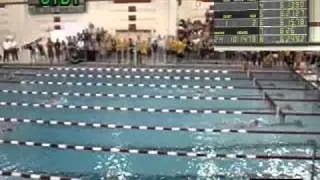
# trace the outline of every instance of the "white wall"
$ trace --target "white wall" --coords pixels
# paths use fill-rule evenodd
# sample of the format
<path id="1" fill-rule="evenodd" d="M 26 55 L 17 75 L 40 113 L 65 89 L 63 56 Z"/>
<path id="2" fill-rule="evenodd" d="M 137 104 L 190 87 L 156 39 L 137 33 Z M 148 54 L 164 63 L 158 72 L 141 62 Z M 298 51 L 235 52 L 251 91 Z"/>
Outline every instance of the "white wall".
<path id="1" fill-rule="evenodd" d="M 310 22 L 320 22 L 320 15 L 319 11 L 320 7 L 320 1 L 318 0 L 310 0 L 309 3 L 310 1 L 309 7 L 310 11 L 309 12 Z M 312 42 L 320 42 L 320 27 L 310 27 L 310 31 L 309 40 Z"/>
<path id="2" fill-rule="evenodd" d="M 23 43 L 31 41 L 41 36 L 44 36 L 48 34 L 46 31 L 50 25 L 52 21 L 52 16 L 47 15 L 45 16 L 33 16 L 29 15 L 28 10 L 26 5 L 6 5 L 5 10 L 6 8 L 7 14 L 8 28 L 10 32 L 18 41 L 18 42 Z"/>
<path id="3" fill-rule="evenodd" d="M 182 4 L 178 9 L 178 15 L 180 19 L 186 19 L 190 18 L 192 20 L 201 20 L 203 23 L 205 19 L 205 11 L 210 7 L 208 6 L 215 4 L 212 2 L 197 2 L 197 0 L 182 0 Z"/>
<path id="4" fill-rule="evenodd" d="M 89 22 L 102 27 L 103 27 L 113 34 L 118 29 L 128 29 L 128 15 L 133 14 L 137 16 L 136 24 L 138 29 L 143 29 L 156 30 L 156 33 L 165 35 L 170 34 L 175 34 L 176 30 L 176 26 L 177 8 L 175 0 L 153 0 L 152 3 L 139 3 L 134 5 L 137 7 L 137 12 L 132 13 L 128 13 L 128 6 L 133 5 L 133 4 L 115 4 L 111 1 L 107 1 L 87 2 L 87 12 L 82 14 L 61 15 L 62 24 L 64 22 L 66 27 L 86 27 Z M 53 27 L 53 19 L 54 15 L 30 15 L 27 5 L 20 4 L 18 5 L 7 5 L 5 10 L 0 9 L 0 23 L 3 21 L 10 21 L 8 29 L 15 35 L 20 42 L 28 42 L 40 36 L 48 36 L 49 33 L 45 31 L 50 27 Z M 7 12 L 7 17 L 1 15 L 3 11 Z M 5 23 L 2 23 L 0 29 L 0 37 L 1 35 L 1 29 Z M 16 2 L 20 0 L 9 0 Z M 1 0 L 0 1 L 4 1 L 8 2 L 8 0 Z"/>
<path id="5" fill-rule="evenodd" d="M 10 32 L 9 28 L 8 17 L 8 13 L 6 8 L 0 8 L 0 41 L 5 38 L 6 35 Z"/>

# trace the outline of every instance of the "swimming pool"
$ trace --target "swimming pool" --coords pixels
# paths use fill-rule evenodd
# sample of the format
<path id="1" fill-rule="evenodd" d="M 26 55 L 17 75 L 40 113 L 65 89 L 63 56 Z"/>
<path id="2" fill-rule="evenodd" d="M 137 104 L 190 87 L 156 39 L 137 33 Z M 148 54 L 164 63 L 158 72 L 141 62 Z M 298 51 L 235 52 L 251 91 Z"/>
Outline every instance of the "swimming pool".
<path id="1" fill-rule="evenodd" d="M 298 80 L 289 72 L 254 72 L 253 75 L 263 88 L 287 116 L 284 124 L 279 124 L 274 108 L 270 108 L 264 99 L 263 93 L 256 88 L 253 82 L 244 72 L 227 69 L 219 70 L 195 70 L 154 68 L 150 69 L 120 68 L 46 68 L 41 69 L 6 69 L 6 71 L 16 73 L 14 79 L 0 82 L 0 123 L 14 123 L 15 130 L 2 134 L 0 149 L 0 169 L 7 171 L 29 172 L 87 179 L 201 179 L 217 177 L 229 177 L 237 179 L 252 177 L 275 176 L 301 176 L 310 179 L 315 147 L 310 140 L 319 141 L 319 134 L 292 134 L 296 132 L 317 132 L 320 126 L 319 116 L 320 108 L 315 91 L 307 90 L 304 83 Z M 257 127 L 246 127 L 248 122 L 259 118 L 266 125 Z M 293 124 L 297 120 L 301 120 L 305 126 L 300 127 Z M 319 169 L 320 164 L 318 160 L 315 164 Z M 299 156 L 301 160 L 291 159 Z M 291 108 L 285 109 L 289 103 Z M 231 131 L 227 129 L 242 129 Z M 275 132 L 288 132 L 283 134 Z"/>

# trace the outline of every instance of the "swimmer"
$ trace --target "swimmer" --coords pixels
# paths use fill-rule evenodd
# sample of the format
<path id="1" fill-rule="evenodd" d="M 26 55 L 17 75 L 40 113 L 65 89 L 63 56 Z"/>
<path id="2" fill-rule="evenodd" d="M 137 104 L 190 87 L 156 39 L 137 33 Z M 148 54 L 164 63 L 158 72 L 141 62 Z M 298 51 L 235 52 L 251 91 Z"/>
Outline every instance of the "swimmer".
<path id="1" fill-rule="evenodd" d="M 305 127 L 305 126 L 301 120 L 296 120 L 292 122 L 279 123 L 269 124 L 267 125 L 271 127 L 280 126 L 295 126 L 301 128 Z"/>
<path id="2" fill-rule="evenodd" d="M 3 135 L 7 132 L 11 132 L 15 130 L 15 124 L 11 123 L 3 122 L 4 123 L 0 123 L 0 134 Z"/>
<path id="3" fill-rule="evenodd" d="M 233 126 L 232 128 L 238 128 L 245 129 L 252 128 L 261 127 L 265 124 L 261 118 L 256 119 L 252 120 L 249 123 L 245 123 L 241 122 L 234 125 Z"/>
<path id="4" fill-rule="evenodd" d="M 46 102 L 46 104 L 52 105 L 56 105 L 63 104 L 67 103 L 68 101 L 66 98 L 62 97 L 58 98 L 60 99 L 55 98 L 51 99 Z"/>
<path id="5" fill-rule="evenodd" d="M 291 105 L 287 104 L 281 109 L 286 110 L 293 110 L 293 107 Z"/>
<path id="6" fill-rule="evenodd" d="M 204 92 L 201 90 L 196 90 L 196 96 L 203 96 Z"/>
<path id="7" fill-rule="evenodd" d="M 240 128 L 245 129 L 250 128 L 265 127 L 269 127 L 286 126 L 295 126 L 301 128 L 305 127 L 305 126 L 301 120 L 295 120 L 294 122 L 280 123 L 274 123 L 272 124 L 266 123 L 260 118 L 252 120 L 248 123 L 239 123 L 234 125 L 233 128 Z"/>

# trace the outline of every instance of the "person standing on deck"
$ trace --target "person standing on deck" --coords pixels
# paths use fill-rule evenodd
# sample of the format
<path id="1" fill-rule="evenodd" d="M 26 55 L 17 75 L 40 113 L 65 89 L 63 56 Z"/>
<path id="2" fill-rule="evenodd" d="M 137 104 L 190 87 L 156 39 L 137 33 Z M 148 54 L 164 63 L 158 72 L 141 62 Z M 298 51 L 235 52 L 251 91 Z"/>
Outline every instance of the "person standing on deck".
<path id="1" fill-rule="evenodd" d="M 119 38 L 115 41 L 117 41 L 116 46 L 116 53 L 117 63 L 120 64 L 121 64 L 123 51 L 123 44 L 122 39 Z"/>
<path id="2" fill-rule="evenodd" d="M 65 41 L 62 41 L 61 44 L 61 55 L 65 61 L 66 58 L 67 50 L 67 45 Z"/>
<path id="3" fill-rule="evenodd" d="M 129 40 L 129 45 L 128 43 L 129 47 L 128 45 L 129 49 L 128 47 L 129 57 L 130 65 L 133 66 L 134 64 L 134 56 L 135 46 L 133 41 L 130 37 Z"/>
<path id="4" fill-rule="evenodd" d="M 141 60 L 140 65 L 142 65 L 143 61 L 145 62 L 146 57 L 148 54 L 148 44 L 146 40 L 143 40 L 141 43 L 140 50 L 141 56 Z"/>
<path id="5" fill-rule="evenodd" d="M 124 38 L 123 43 L 123 47 L 122 48 L 123 54 L 124 62 L 127 63 L 128 55 L 129 43 L 127 39 L 128 38 Z"/>
<path id="6" fill-rule="evenodd" d="M 11 46 L 10 50 L 11 52 L 13 62 L 14 61 L 18 61 L 19 57 L 18 59 L 18 49 L 19 51 L 16 40 L 14 38 L 11 42 Z"/>
<path id="7" fill-rule="evenodd" d="M 49 60 L 50 64 L 53 64 L 54 56 L 54 45 L 51 39 L 52 38 L 48 38 L 46 46 L 47 46 L 47 53 Z"/>
<path id="8" fill-rule="evenodd" d="M 163 36 L 162 38 L 159 34 L 158 41 L 156 42 L 157 44 L 157 61 L 166 63 L 166 41 Z"/>
<path id="9" fill-rule="evenodd" d="M 5 39 L 5 40 L 2 45 L 3 51 L 3 62 L 6 62 L 6 59 L 9 63 L 9 59 L 11 44 L 9 36 Z"/>
<path id="10" fill-rule="evenodd" d="M 141 55 L 142 43 L 141 38 L 138 34 L 137 39 L 135 44 L 137 56 L 137 64 L 138 66 L 142 64 L 142 53 Z"/>
<path id="11" fill-rule="evenodd" d="M 186 40 L 182 41 L 178 41 L 176 45 L 176 51 L 177 59 L 177 63 L 181 63 L 184 57 L 184 55 L 186 46 L 185 42 L 186 44 Z"/>
<path id="12" fill-rule="evenodd" d="M 61 53 L 61 45 L 59 39 L 56 39 L 56 43 L 55 41 L 54 46 L 56 56 L 57 62 L 60 63 Z"/>

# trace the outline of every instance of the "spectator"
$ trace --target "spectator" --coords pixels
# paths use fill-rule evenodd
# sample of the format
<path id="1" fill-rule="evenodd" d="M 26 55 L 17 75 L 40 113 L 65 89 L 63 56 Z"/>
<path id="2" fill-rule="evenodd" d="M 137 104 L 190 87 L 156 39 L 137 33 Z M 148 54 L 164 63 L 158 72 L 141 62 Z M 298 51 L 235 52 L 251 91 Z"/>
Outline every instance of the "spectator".
<path id="1" fill-rule="evenodd" d="M 56 43 L 55 41 L 54 46 L 56 56 L 57 62 L 60 63 L 61 53 L 61 44 L 59 40 L 60 39 L 56 39 Z"/>
<path id="2" fill-rule="evenodd" d="M 128 47 L 129 51 L 129 57 L 130 65 L 133 65 L 134 61 L 134 50 L 135 46 L 133 41 L 130 37 L 129 39 L 129 44 L 128 42 L 129 48 Z"/>
<path id="3" fill-rule="evenodd" d="M 61 55 L 63 58 L 65 60 L 68 48 L 67 49 L 67 45 L 65 41 L 63 40 L 62 39 L 61 46 Z"/>
<path id="4" fill-rule="evenodd" d="M 177 41 L 176 48 L 177 62 L 180 63 L 181 63 L 183 58 L 184 58 L 184 56 L 186 45 L 186 40 L 182 41 Z"/>
<path id="5" fill-rule="evenodd" d="M 30 52 L 30 58 L 32 65 L 35 60 L 35 54 L 36 54 L 35 50 L 36 52 L 35 48 L 36 50 L 35 43 L 36 42 L 33 42 L 29 43 L 23 46 L 23 48 L 29 50 Z"/>
<path id="6" fill-rule="evenodd" d="M 119 39 L 118 38 L 116 47 L 117 55 L 117 61 L 119 65 L 121 62 L 123 51 L 123 41 Z"/>
<path id="7" fill-rule="evenodd" d="M 10 52 L 11 52 L 13 62 L 14 61 L 18 61 L 19 57 L 18 59 L 18 50 L 20 49 L 18 49 L 16 40 L 13 39 L 11 42 Z"/>
<path id="8" fill-rule="evenodd" d="M 11 47 L 10 37 L 8 36 L 5 40 L 2 45 L 3 49 L 3 62 L 9 61 L 7 62 L 9 62 L 10 49 Z"/>
<path id="9" fill-rule="evenodd" d="M 141 60 L 140 65 L 144 62 L 142 61 L 145 61 L 146 57 L 148 54 L 148 42 L 145 40 L 144 39 L 141 43 L 140 49 L 139 49 L 141 57 L 140 58 L 140 62 Z"/>
<path id="10" fill-rule="evenodd" d="M 43 46 L 43 45 L 38 42 L 34 45 L 37 47 L 35 47 L 38 52 L 39 52 L 40 58 L 41 60 L 45 60 L 46 56 L 44 47 Z"/>
<path id="11" fill-rule="evenodd" d="M 141 65 L 142 63 L 142 56 L 141 52 L 142 48 L 142 43 L 141 38 L 138 34 L 137 39 L 135 45 L 136 49 L 137 59 L 137 65 Z"/>
<path id="12" fill-rule="evenodd" d="M 127 39 L 124 39 L 123 42 L 123 48 L 122 46 L 123 50 L 123 55 L 126 60 L 128 56 L 128 53 L 129 43 Z"/>
<path id="13" fill-rule="evenodd" d="M 54 44 L 51 39 L 52 38 L 48 38 L 46 46 L 47 46 L 47 53 L 49 60 L 50 64 L 53 64 L 54 56 Z"/>
<path id="14" fill-rule="evenodd" d="M 155 43 L 159 44 L 157 46 L 158 51 L 157 49 L 157 60 L 161 61 L 165 61 L 166 47 L 167 49 L 166 44 L 166 39 L 165 41 L 164 37 L 161 37 L 159 34 L 158 41 Z"/>

